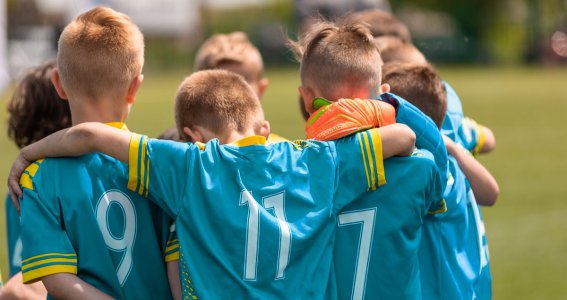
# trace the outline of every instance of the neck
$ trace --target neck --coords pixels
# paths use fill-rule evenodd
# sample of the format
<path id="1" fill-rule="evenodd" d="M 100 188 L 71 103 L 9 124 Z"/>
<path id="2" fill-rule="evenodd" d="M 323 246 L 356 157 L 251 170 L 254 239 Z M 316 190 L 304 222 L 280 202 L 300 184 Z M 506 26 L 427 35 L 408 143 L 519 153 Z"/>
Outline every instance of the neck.
<path id="1" fill-rule="evenodd" d="M 125 101 L 119 102 L 114 99 L 76 99 L 74 100 L 69 100 L 69 103 L 72 116 L 72 124 L 75 125 L 86 122 L 99 122 L 103 123 L 116 122 L 124 122 L 128 116 L 129 110 L 129 104 Z"/>
<path id="2" fill-rule="evenodd" d="M 227 134 L 220 137 L 219 138 L 219 142 L 222 144 L 226 144 L 231 143 L 250 136 L 254 136 L 257 135 L 252 128 L 249 128 L 249 129 L 242 133 L 238 132 L 239 131 L 234 130 L 227 132 Z"/>

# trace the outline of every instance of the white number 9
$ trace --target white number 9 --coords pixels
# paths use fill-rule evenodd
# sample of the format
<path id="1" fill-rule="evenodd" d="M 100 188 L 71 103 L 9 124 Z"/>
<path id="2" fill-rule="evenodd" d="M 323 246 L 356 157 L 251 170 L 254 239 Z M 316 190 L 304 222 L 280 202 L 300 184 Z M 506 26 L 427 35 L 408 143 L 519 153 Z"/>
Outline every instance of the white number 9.
<path id="1" fill-rule="evenodd" d="M 96 215 L 97 221 L 107 247 L 113 251 L 124 252 L 123 257 L 116 271 L 120 285 L 123 286 L 132 268 L 133 261 L 132 254 L 136 233 L 136 214 L 135 209 L 131 200 L 126 194 L 118 190 L 111 190 L 104 193 L 99 200 L 96 210 Z M 108 222 L 108 214 L 112 205 L 118 205 L 123 213 L 124 219 L 123 237 L 116 237 L 110 230 Z"/>

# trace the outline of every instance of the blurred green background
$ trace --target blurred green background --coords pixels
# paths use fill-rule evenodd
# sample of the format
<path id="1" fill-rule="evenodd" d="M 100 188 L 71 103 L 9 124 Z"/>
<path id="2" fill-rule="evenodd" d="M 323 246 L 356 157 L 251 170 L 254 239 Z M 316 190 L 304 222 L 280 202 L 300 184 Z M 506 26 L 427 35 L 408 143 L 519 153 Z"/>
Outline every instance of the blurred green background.
<path id="1" fill-rule="evenodd" d="M 534 0 L 390 0 L 391 8 L 412 30 L 415 44 L 438 65 L 441 76 L 454 87 L 462 99 L 465 114 L 492 129 L 497 139 L 497 150 L 478 159 L 493 173 L 500 185 L 501 194 L 495 207 L 483 209 L 491 257 L 495 299 L 567 299 L 567 237 L 567 200 L 567 161 L 562 155 L 567 145 L 567 127 L 563 122 L 567 113 L 567 60 L 561 55 L 567 48 L 566 44 L 553 45 L 554 37 L 565 35 L 567 24 L 565 16 L 567 1 L 559 0 L 538 1 Z M 199 25 L 192 36 L 164 36 L 146 32 L 146 58 L 145 81 L 128 122 L 130 130 L 155 136 L 173 125 L 173 97 L 178 84 L 190 71 L 194 53 L 200 42 L 214 32 L 246 31 L 267 60 L 267 75 L 271 83 L 262 101 L 273 131 L 290 139 L 303 138 L 303 121 L 299 113 L 297 99 L 298 71 L 283 43 L 285 34 L 295 36 L 297 22 L 292 0 L 265 0 L 263 5 L 219 9 L 204 5 L 199 6 Z M 25 6 L 33 0 L 8 0 L 9 39 L 25 38 L 19 29 L 33 26 L 54 26 L 62 17 L 43 15 Z M 5 103 L 10 94 L 8 90 L 0 99 L 0 182 L 0 195 L 5 195 L 7 170 L 17 153 L 16 147 L 7 139 Z M 7 279 L 7 268 L 3 204 L 0 208 L 0 267 L 3 278 Z"/>

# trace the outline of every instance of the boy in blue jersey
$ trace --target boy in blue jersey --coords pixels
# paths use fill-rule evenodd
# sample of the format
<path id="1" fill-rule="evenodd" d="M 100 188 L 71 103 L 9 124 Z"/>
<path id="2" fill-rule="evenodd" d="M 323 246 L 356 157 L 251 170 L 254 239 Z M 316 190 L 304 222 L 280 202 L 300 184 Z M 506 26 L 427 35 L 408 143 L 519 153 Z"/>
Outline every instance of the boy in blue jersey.
<path id="1" fill-rule="evenodd" d="M 461 299 L 490 298 L 489 294 L 479 295 L 475 286 L 482 275 L 482 262 L 478 262 L 479 252 L 483 246 L 475 229 L 479 226 L 479 219 L 469 212 L 476 206 L 474 198 L 485 203 L 494 203 L 499 191 L 496 181 L 484 167 L 449 138 L 444 138 L 449 155 L 449 175 L 444 197 L 447 203 L 447 213 L 428 218 L 424 224 L 424 235 L 420 251 L 421 276 L 424 299 Z M 432 67 L 415 64 L 389 64 L 383 68 L 384 74 L 384 81 L 390 84 L 392 91 L 408 99 L 434 120 L 440 130 L 447 111 L 447 98 L 443 83 Z M 480 252 L 481 257 L 485 254 Z"/>
<path id="2" fill-rule="evenodd" d="M 164 260 L 165 245 L 170 220 L 155 207 L 125 188 L 126 181 L 118 175 L 128 173 L 126 165 L 105 155 L 96 153 L 75 159 L 47 159 L 34 162 L 20 180 L 24 193 L 21 203 L 21 218 L 23 247 L 22 262 L 23 282 L 30 283 L 41 279 L 52 298 L 102 299 L 106 297 L 121 299 L 139 299 L 143 298 L 166 299 L 171 297 Z M 124 123 L 143 78 L 141 72 L 144 61 L 144 44 L 142 34 L 127 16 L 107 8 L 97 7 L 80 15 L 65 28 L 60 37 L 57 64 L 57 69 L 52 72 L 51 79 L 61 98 L 68 99 L 73 125 L 89 121 L 102 122 L 128 132 Z"/>
<path id="3" fill-rule="evenodd" d="M 331 284 L 336 284 L 339 299 L 421 299 L 419 272 L 418 251 L 421 239 L 423 219 L 428 215 L 443 212 L 444 206 L 442 199 L 443 181 L 435 162 L 420 150 L 413 157 L 397 157 L 384 160 L 387 185 L 373 193 L 364 194 L 356 201 L 343 208 L 337 219 L 338 232 L 334 249 L 334 277 Z M 330 112 L 324 108 L 317 110 L 312 104 L 313 99 L 321 97 L 333 102 L 339 100 L 336 105 L 346 102 L 359 102 L 368 100 L 347 100 L 343 98 L 356 98 L 367 99 L 377 97 L 379 93 L 388 91 L 388 86 L 381 84 L 381 63 L 367 59 L 378 51 L 368 29 L 361 25 L 346 22 L 340 26 L 320 21 L 296 43 L 294 48 L 301 63 L 301 79 L 302 85 L 299 89 L 306 109 L 313 116 L 308 121 L 306 129 L 319 126 L 323 128 L 329 124 L 321 124 L 321 115 Z M 412 114 L 412 129 L 422 133 L 428 127 L 430 135 L 418 134 L 418 143 L 437 153 L 437 161 L 441 167 L 446 164 L 446 155 L 440 134 L 432 123 L 421 113 Z M 398 117 L 402 117 L 410 111 L 401 100 L 391 94 L 392 103 L 397 102 Z M 344 119 L 352 118 L 357 109 L 352 109 L 353 113 Z M 331 287 L 329 298 L 334 293 Z"/>
<path id="4" fill-rule="evenodd" d="M 269 80 L 264 75 L 264 66 L 263 59 L 260 52 L 248 38 L 246 33 L 237 31 L 225 34 L 216 34 L 207 39 L 201 46 L 196 55 L 194 65 L 194 71 L 217 69 L 222 69 L 231 71 L 244 77 L 248 84 L 252 87 L 259 99 L 261 99 L 269 85 Z M 172 128 L 164 132 L 161 137 L 165 139 L 181 141 L 190 141 L 186 135 L 178 132 L 176 128 Z M 277 134 L 271 132 L 268 138 L 268 142 L 277 142 L 287 140 Z"/>
<path id="5" fill-rule="evenodd" d="M 71 117 L 68 103 L 59 97 L 50 79 L 51 72 L 55 67 L 55 62 L 51 61 L 31 70 L 26 74 L 18 84 L 8 104 L 9 117 L 8 122 L 8 135 L 20 148 L 28 145 L 56 131 L 71 126 Z M 23 285 L 21 272 L 22 242 L 20 236 L 20 222 L 18 213 L 7 195 L 6 200 L 6 222 L 10 276 L 2 292 L 2 297 L 13 299 L 45 299 L 47 292 L 41 281 L 28 285 Z"/>
<path id="6" fill-rule="evenodd" d="M 209 141 L 207 145 L 154 140 L 96 124 L 80 124 L 68 131 L 56 134 L 23 150 L 20 159 L 48 155 L 75 155 L 94 150 L 100 150 L 129 164 L 128 187 L 156 202 L 176 219 L 176 228 L 181 248 L 183 295 L 210 298 L 324 298 L 331 270 L 332 248 L 335 230 L 334 219 L 341 208 L 359 196 L 384 184 L 382 157 L 411 153 L 414 135 L 407 127 L 398 124 L 363 132 L 335 142 L 304 141 L 295 143 L 285 142 L 266 145 L 267 128 L 259 101 L 242 77 L 228 71 L 212 70 L 193 73 L 181 84 L 176 97 L 176 122 L 179 129 L 195 141 Z"/>

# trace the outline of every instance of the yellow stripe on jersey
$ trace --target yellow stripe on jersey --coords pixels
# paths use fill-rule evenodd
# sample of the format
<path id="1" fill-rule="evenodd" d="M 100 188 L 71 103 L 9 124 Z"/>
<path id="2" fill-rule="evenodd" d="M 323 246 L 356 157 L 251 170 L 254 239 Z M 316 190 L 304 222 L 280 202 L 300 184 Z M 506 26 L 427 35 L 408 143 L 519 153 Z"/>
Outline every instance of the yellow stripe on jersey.
<path id="1" fill-rule="evenodd" d="M 127 184 L 128 189 L 132 191 L 137 192 L 138 178 L 138 167 L 139 169 L 138 162 L 139 158 L 138 158 L 140 142 L 142 136 L 134 133 L 131 138 L 130 142 L 129 155 L 129 171 L 128 186 Z"/>
<path id="2" fill-rule="evenodd" d="M 486 136 L 484 128 L 484 126 L 480 125 L 475 122 L 475 125 L 478 137 L 476 146 L 475 146 L 473 154 L 475 156 L 480 153 L 486 142 Z"/>
<path id="3" fill-rule="evenodd" d="M 358 133 L 357 136 L 360 147 L 364 168 L 366 174 L 367 184 L 367 191 L 369 190 L 371 186 L 370 179 L 368 172 L 368 169 L 364 149 L 362 137 L 362 133 Z"/>
<path id="4" fill-rule="evenodd" d="M 165 262 L 178 261 L 179 259 L 179 250 L 176 251 L 176 252 L 169 254 L 165 256 Z"/>
<path id="5" fill-rule="evenodd" d="M 23 263 L 21 268 L 23 272 L 24 272 L 29 269 L 39 265 L 45 264 L 56 263 L 74 263 L 76 266 L 77 260 L 77 258 L 48 258 L 50 259 L 39 260 L 32 263 L 24 264 Z"/>
<path id="6" fill-rule="evenodd" d="M 44 257 L 52 257 L 54 256 L 68 258 L 76 258 L 76 254 L 72 253 L 65 254 L 63 253 L 46 253 L 48 254 L 43 254 L 35 256 L 22 260 L 22 264 L 26 264 L 26 263 L 39 258 Z"/>
<path id="7" fill-rule="evenodd" d="M 22 271 L 23 281 L 26 284 L 35 282 L 46 276 L 59 273 L 64 273 L 77 274 L 77 266 L 67 265 L 51 265 L 48 266 L 29 271 L 28 272 Z"/>
<path id="8" fill-rule="evenodd" d="M 447 211 L 447 207 L 446 204 L 445 199 L 442 199 L 439 205 L 438 204 L 439 208 L 434 211 L 428 211 L 427 215 L 439 214 L 443 213 Z"/>
<path id="9" fill-rule="evenodd" d="M 19 183 L 22 188 L 26 188 L 30 190 L 34 190 L 33 186 L 32 177 L 30 177 L 30 175 L 26 173 L 25 173 L 21 175 Z"/>
<path id="10" fill-rule="evenodd" d="M 175 244 L 167 246 L 165 251 L 168 252 L 170 252 L 171 251 L 179 248 L 179 244 Z"/>
<path id="11" fill-rule="evenodd" d="M 141 173 L 140 182 L 141 184 L 139 193 L 145 197 L 149 196 L 148 195 L 149 179 L 150 176 L 149 171 L 150 162 L 148 158 L 147 151 L 147 137 L 145 137 L 142 142 L 141 148 L 142 154 L 142 155 L 140 159 L 141 167 Z"/>
<path id="12" fill-rule="evenodd" d="M 33 178 L 37 172 L 41 163 L 45 160 L 41 159 L 31 164 L 26 168 L 24 173 L 21 175 L 19 183 L 22 187 L 22 188 L 26 188 L 30 190 L 34 190 L 33 183 Z"/>
<path id="13" fill-rule="evenodd" d="M 386 184 L 385 170 L 383 160 L 383 153 L 381 137 L 377 128 L 369 131 L 371 137 L 374 153 L 374 159 L 378 180 L 378 186 L 382 186 L 382 185 Z"/>
<path id="14" fill-rule="evenodd" d="M 371 141 L 369 141 L 369 137 L 368 132 L 365 132 L 364 137 L 364 144 L 369 163 L 369 170 L 371 181 L 371 188 L 372 190 L 376 190 L 376 180 L 375 165 L 374 161 L 375 159 L 370 146 Z"/>

